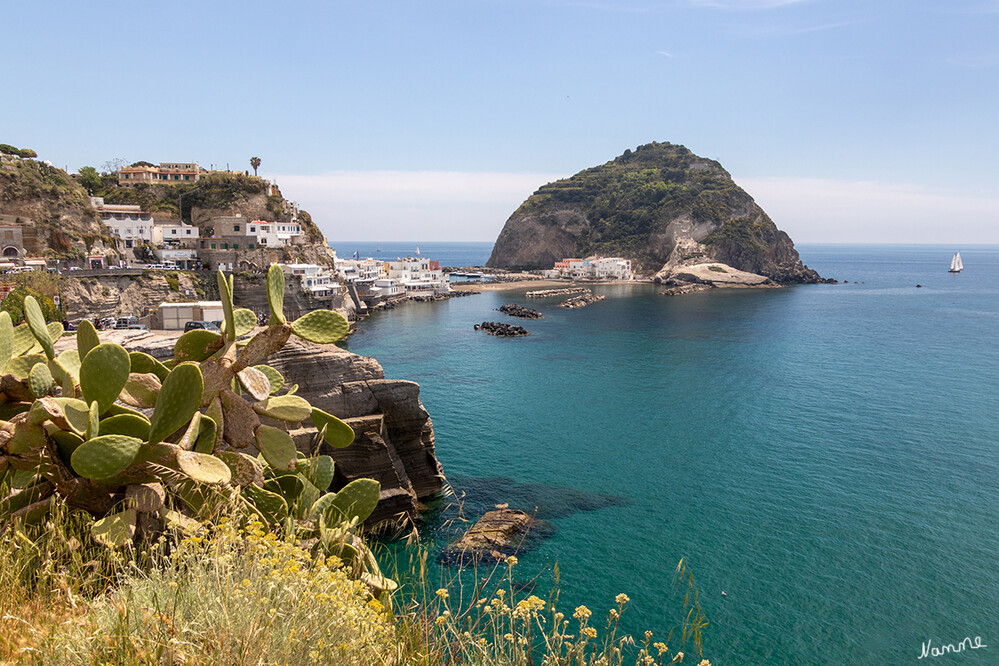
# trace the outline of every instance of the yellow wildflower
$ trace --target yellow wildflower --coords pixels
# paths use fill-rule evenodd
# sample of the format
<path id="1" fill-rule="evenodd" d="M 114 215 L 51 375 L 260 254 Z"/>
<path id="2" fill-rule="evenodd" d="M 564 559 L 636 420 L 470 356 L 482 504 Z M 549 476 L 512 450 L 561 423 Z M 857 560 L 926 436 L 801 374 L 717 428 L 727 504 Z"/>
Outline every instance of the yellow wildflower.
<path id="1" fill-rule="evenodd" d="M 440 598 L 444 600 L 447 600 L 449 596 L 449 593 L 447 589 L 441 588 L 436 591 L 436 595 Z"/>
<path id="2" fill-rule="evenodd" d="M 584 605 L 576 607 L 573 617 L 579 620 L 584 620 L 589 618 L 593 613 Z"/>
<path id="3" fill-rule="evenodd" d="M 518 560 L 516 556 L 515 556 L 510 555 L 506 560 L 507 565 L 511 567 L 515 566 L 518 562 Z"/>
<path id="4" fill-rule="evenodd" d="M 591 627 L 584 627 L 581 632 L 584 637 L 588 638 L 593 639 L 597 637 L 597 632 L 595 628 Z"/>
<path id="5" fill-rule="evenodd" d="M 615 596 L 615 601 L 620 605 L 624 605 L 628 603 L 630 599 L 626 594 L 622 593 Z"/>

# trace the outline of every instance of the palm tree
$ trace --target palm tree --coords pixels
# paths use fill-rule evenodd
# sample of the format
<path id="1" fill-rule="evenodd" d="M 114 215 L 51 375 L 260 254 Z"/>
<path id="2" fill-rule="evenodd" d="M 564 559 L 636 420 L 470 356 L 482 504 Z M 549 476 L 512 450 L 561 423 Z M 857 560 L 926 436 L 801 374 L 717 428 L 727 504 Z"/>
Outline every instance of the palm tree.
<path id="1" fill-rule="evenodd" d="M 254 175 L 257 176 L 257 170 L 261 163 L 261 159 L 255 156 L 250 158 L 250 164 L 254 171 Z"/>

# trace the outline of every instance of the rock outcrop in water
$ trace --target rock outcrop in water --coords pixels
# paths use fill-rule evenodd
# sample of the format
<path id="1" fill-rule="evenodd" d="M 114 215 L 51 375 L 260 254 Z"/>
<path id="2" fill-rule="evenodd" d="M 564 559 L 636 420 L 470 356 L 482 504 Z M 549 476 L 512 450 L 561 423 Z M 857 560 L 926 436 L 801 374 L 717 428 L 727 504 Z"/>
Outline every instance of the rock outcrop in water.
<path id="1" fill-rule="evenodd" d="M 499 236 L 486 266 L 496 268 L 543 269 L 566 257 L 583 257 L 595 254 L 628 257 L 648 272 L 665 271 L 692 265 L 717 262 L 782 283 L 810 283 L 822 281 L 819 275 L 802 264 L 791 240 L 717 162 L 697 156 L 683 146 L 653 142 L 629 151 L 605 164 L 541 187 L 511 215 Z"/>

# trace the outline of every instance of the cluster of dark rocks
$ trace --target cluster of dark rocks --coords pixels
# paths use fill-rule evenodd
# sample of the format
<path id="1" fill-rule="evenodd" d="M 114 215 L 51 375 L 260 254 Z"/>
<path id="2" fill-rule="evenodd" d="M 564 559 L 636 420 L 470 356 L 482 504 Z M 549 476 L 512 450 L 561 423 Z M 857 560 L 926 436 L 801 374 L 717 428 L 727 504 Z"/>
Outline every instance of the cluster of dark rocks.
<path id="1" fill-rule="evenodd" d="M 507 304 L 498 308 L 499 311 L 511 316 L 527 319 L 538 319 L 543 317 L 542 313 L 531 308 L 515 304 Z"/>
<path id="2" fill-rule="evenodd" d="M 606 299 L 604 295 L 596 295 L 591 293 L 587 293 L 579 296 L 568 299 L 560 304 L 561 307 L 570 308 L 576 308 L 583 307 L 592 303 Z"/>
<path id="3" fill-rule="evenodd" d="M 500 322 L 485 322 L 474 325 L 474 330 L 482 330 L 492 335 L 502 337 L 516 337 L 529 335 L 528 331 L 522 327 Z"/>

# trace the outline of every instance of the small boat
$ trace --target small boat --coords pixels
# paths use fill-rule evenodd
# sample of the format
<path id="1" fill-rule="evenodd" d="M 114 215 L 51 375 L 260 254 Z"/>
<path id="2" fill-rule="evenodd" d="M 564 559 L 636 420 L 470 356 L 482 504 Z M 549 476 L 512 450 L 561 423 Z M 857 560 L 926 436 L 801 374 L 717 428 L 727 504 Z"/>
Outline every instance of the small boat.
<path id="1" fill-rule="evenodd" d="M 963 269 L 963 263 L 959 252 L 957 252 L 952 259 L 951 265 L 949 271 L 949 272 L 954 273 L 960 273 Z"/>
<path id="2" fill-rule="evenodd" d="M 380 248 L 380 243 L 376 248 L 376 252 L 380 252 L 381 251 Z"/>
<path id="3" fill-rule="evenodd" d="M 416 255 L 420 255 L 420 250 L 418 244 L 416 247 L 415 253 Z"/>

